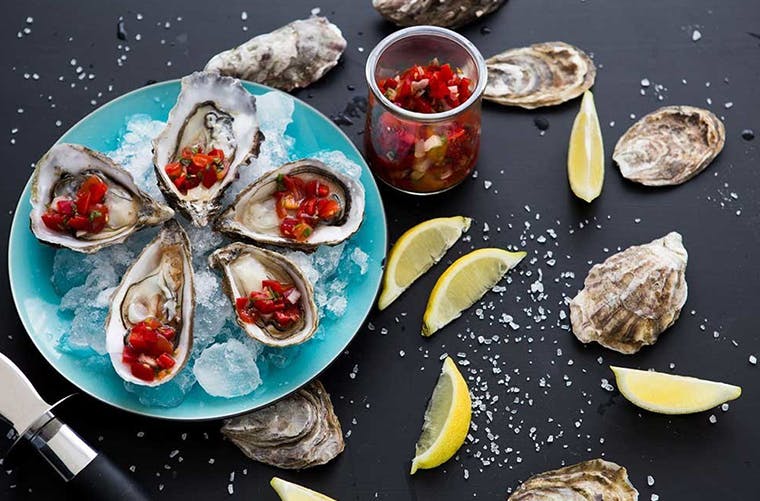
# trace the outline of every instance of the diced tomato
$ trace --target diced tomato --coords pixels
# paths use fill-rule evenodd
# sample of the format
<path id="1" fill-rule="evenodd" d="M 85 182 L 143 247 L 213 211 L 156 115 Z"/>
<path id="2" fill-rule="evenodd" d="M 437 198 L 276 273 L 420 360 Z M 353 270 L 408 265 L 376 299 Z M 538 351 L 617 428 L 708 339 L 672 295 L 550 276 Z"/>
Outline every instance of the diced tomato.
<path id="1" fill-rule="evenodd" d="M 76 201 L 76 207 L 78 214 L 87 214 L 90 204 L 91 193 L 87 191 L 80 189 L 77 194 Z"/>
<path id="2" fill-rule="evenodd" d="M 208 152 L 208 156 L 220 162 L 224 160 L 225 156 L 223 150 L 214 148 L 216 149 L 213 149 Z"/>
<path id="3" fill-rule="evenodd" d="M 76 231 L 88 231 L 90 227 L 90 222 L 88 217 L 79 215 L 77 215 L 70 218 L 67 223 L 68 227 Z"/>
<path id="4" fill-rule="evenodd" d="M 103 204 L 97 204 L 92 206 L 88 214 L 89 224 L 88 232 L 97 233 L 103 230 L 107 224 L 109 211 L 107 206 Z"/>
<path id="5" fill-rule="evenodd" d="M 252 301 L 260 300 L 265 299 L 272 299 L 271 295 L 267 292 L 263 291 L 252 291 L 249 296 Z"/>
<path id="6" fill-rule="evenodd" d="M 283 236 L 289 237 L 293 237 L 294 235 L 293 231 L 298 222 L 296 218 L 289 217 L 285 217 L 282 221 L 280 227 L 280 231 Z"/>
<path id="7" fill-rule="evenodd" d="M 320 219 L 328 221 L 333 219 L 335 217 L 340 213 L 341 209 L 340 203 L 336 200 L 332 199 L 320 199 L 317 205 L 318 215 Z"/>
<path id="8" fill-rule="evenodd" d="M 122 355 L 122 361 L 127 364 L 130 364 L 136 361 L 138 357 L 138 353 L 134 349 L 127 344 L 124 348 Z"/>
<path id="9" fill-rule="evenodd" d="M 192 164 L 201 169 L 206 167 L 213 159 L 209 156 L 201 153 L 197 153 L 192 156 L 191 160 Z"/>
<path id="10" fill-rule="evenodd" d="M 211 188 L 217 181 L 217 171 L 213 165 L 209 165 L 204 169 L 202 176 L 202 183 L 205 188 Z"/>
<path id="11" fill-rule="evenodd" d="M 315 179 L 310 181 L 306 185 L 306 190 L 307 194 L 313 197 L 324 197 L 328 196 L 330 191 L 329 186 L 322 183 L 318 180 Z"/>
<path id="12" fill-rule="evenodd" d="M 318 198 L 307 198 L 302 201 L 299 208 L 300 211 L 309 216 L 314 216 L 317 210 L 317 206 Z"/>
<path id="13" fill-rule="evenodd" d="M 162 334 L 156 334 L 156 340 L 153 344 L 148 351 L 149 354 L 156 357 L 163 353 L 173 353 L 174 348 L 171 342 L 166 339 Z"/>
<path id="14" fill-rule="evenodd" d="M 73 216 L 75 209 L 75 205 L 73 201 L 67 198 L 65 199 L 59 199 L 56 204 L 55 211 L 63 215 L 68 216 Z"/>
<path id="15" fill-rule="evenodd" d="M 300 222 L 294 226 L 292 232 L 293 237 L 298 241 L 302 242 L 306 240 L 312 234 L 313 228 L 308 224 L 304 222 Z"/>
<path id="16" fill-rule="evenodd" d="M 271 299 L 262 299 L 260 300 L 253 301 L 253 306 L 255 310 L 263 314 L 268 314 L 272 313 L 278 309 L 278 305 L 276 301 Z"/>
<path id="17" fill-rule="evenodd" d="M 174 179 L 181 175 L 183 170 L 183 166 L 178 162 L 174 162 L 166 165 L 165 170 L 170 179 Z"/>
<path id="18" fill-rule="evenodd" d="M 286 175 L 282 175 L 282 181 L 284 186 L 286 190 L 292 193 L 296 199 L 299 199 L 305 191 L 305 182 L 300 178 L 296 176 Z"/>
<path id="19" fill-rule="evenodd" d="M 164 353 L 157 357 L 156 362 L 161 368 L 166 369 L 172 368 L 176 363 L 173 357 L 167 353 Z"/>
<path id="20" fill-rule="evenodd" d="M 172 340 L 176 334 L 176 332 L 174 328 L 168 325 L 162 325 L 156 329 L 156 332 L 161 335 L 168 340 Z"/>
<path id="21" fill-rule="evenodd" d="M 285 291 L 284 287 L 279 281 L 275 280 L 262 280 L 262 288 L 268 288 L 277 294 L 282 295 Z"/>
<path id="22" fill-rule="evenodd" d="M 49 228 L 55 231 L 65 231 L 66 229 L 64 219 L 64 215 L 59 213 L 48 210 L 47 212 L 43 213 L 41 217 L 44 224 Z"/>
<path id="23" fill-rule="evenodd" d="M 273 318 L 280 328 L 284 328 L 288 327 L 297 321 L 300 317 L 300 313 L 297 308 L 291 308 L 284 311 L 278 311 L 274 312 Z"/>
<path id="24" fill-rule="evenodd" d="M 132 375 L 139 379 L 149 382 L 155 380 L 155 373 L 153 369 L 147 364 L 139 362 L 133 362 L 130 367 Z"/>
<path id="25" fill-rule="evenodd" d="M 250 323 L 256 323 L 256 314 L 252 311 L 252 307 L 251 303 L 248 298 L 244 297 L 240 297 L 236 299 L 236 310 L 239 317 L 243 322 Z"/>

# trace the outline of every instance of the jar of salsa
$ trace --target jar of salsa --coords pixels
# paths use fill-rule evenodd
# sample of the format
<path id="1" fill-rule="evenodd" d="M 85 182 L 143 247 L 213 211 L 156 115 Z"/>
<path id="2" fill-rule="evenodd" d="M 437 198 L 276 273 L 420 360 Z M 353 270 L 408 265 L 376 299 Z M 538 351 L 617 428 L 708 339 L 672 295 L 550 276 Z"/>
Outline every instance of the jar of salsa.
<path id="1" fill-rule="evenodd" d="M 416 26 L 397 31 L 380 42 L 369 55 L 366 67 L 366 76 L 369 88 L 368 108 L 364 136 L 366 157 L 375 175 L 387 184 L 401 191 L 416 194 L 435 194 L 449 189 L 460 183 L 472 172 L 478 157 L 481 129 L 481 97 L 487 81 L 486 67 L 482 56 L 469 40 L 455 32 L 444 28 L 429 26 Z"/>

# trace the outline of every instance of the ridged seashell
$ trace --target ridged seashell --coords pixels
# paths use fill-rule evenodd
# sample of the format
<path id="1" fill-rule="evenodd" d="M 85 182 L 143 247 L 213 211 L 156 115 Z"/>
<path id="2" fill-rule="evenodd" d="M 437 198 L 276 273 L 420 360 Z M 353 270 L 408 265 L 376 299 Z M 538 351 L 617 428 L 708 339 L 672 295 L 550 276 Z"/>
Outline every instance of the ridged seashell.
<path id="1" fill-rule="evenodd" d="M 687 298 L 687 285 L 685 277 L 688 255 L 679 233 L 672 232 L 645 245 L 633 246 L 611 256 L 602 263 L 593 266 L 584 282 L 584 289 L 570 302 L 570 316 L 574 335 L 583 343 L 595 341 L 608 348 L 626 354 L 636 353 L 642 346 L 654 344 L 661 333 L 676 321 Z"/>
<path id="2" fill-rule="evenodd" d="M 667 106 L 659 109 L 643 117 L 626 131 L 616 144 L 612 158 L 618 165 L 623 176 L 628 179 L 649 186 L 675 185 L 683 183 L 704 170 L 721 151 L 725 142 L 725 127 L 719 118 L 710 111 L 690 106 Z"/>
<path id="3" fill-rule="evenodd" d="M 467 24 L 483 17 L 497 10 L 504 4 L 505 0 L 373 0 L 373 7 L 388 20 L 400 26 L 431 25 L 454 28 Z"/>

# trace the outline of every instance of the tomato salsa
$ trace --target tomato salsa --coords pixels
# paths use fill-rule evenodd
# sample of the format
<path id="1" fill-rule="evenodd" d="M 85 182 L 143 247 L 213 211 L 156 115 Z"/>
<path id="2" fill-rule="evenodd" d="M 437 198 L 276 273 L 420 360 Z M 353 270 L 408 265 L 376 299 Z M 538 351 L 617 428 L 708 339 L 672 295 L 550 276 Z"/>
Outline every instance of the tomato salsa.
<path id="1" fill-rule="evenodd" d="M 409 111 L 424 113 L 439 113 L 455 108 L 467 101 L 472 92 L 470 79 L 464 76 L 459 68 L 455 71 L 449 64 L 441 64 L 435 59 L 425 66 L 415 65 L 392 77 L 378 81 L 379 89 L 387 99 L 397 105 Z"/>
<path id="2" fill-rule="evenodd" d="M 92 174 L 85 178 L 77 190 L 75 196 L 63 195 L 56 196 L 51 202 L 41 217 L 44 224 L 49 228 L 58 232 L 78 235 L 99 233 L 103 230 L 108 222 L 109 209 L 104 202 L 108 189 L 107 185 L 98 175 Z"/>
<path id="3" fill-rule="evenodd" d="M 211 149 L 205 153 L 201 146 L 182 148 L 180 160 L 167 164 L 164 169 L 170 180 L 182 194 L 199 186 L 209 189 L 225 177 L 229 169 L 229 163 L 225 161 L 224 152 L 220 149 Z"/>
<path id="4" fill-rule="evenodd" d="M 274 280 L 263 280 L 261 290 L 251 292 L 248 297 L 240 297 L 236 299 L 236 310 L 239 317 L 244 323 L 256 323 L 262 325 L 273 325 L 280 330 L 288 329 L 299 321 L 301 317 L 301 310 L 299 305 L 300 293 L 292 284 L 287 284 Z"/>
<path id="5" fill-rule="evenodd" d="M 274 193 L 276 213 L 280 221 L 280 234 L 285 237 L 300 242 L 305 242 L 320 223 L 331 223 L 342 216 L 342 208 L 340 202 L 332 195 L 330 187 L 317 179 L 306 180 L 298 175 L 281 174 L 277 179 L 277 188 Z"/>
<path id="6" fill-rule="evenodd" d="M 164 373 L 176 365 L 176 361 L 174 357 L 176 330 L 171 325 L 165 324 L 153 317 L 149 317 L 133 326 L 128 332 L 122 356 L 122 361 L 129 366 L 132 375 L 139 379 L 150 382 L 161 378 Z"/>

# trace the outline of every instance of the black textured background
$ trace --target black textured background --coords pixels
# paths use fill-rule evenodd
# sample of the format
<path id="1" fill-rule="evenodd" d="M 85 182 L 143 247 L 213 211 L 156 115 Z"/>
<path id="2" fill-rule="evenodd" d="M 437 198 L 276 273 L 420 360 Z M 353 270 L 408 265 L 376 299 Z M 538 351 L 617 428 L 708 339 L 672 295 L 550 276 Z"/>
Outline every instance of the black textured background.
<path id="1" fill-rule="evenodd" d="M 626 466 L 643 499 L 757 499 L 760 369 L 747 361 L 751 354 L 760 355 L 758 320 L 758 143 L 741 139 L 742 129 L 760 129 L 760 38 L 760 5 L 750 0 L 603 1 L 511 0 L 498 13 L 462 30 L 486 56 L 506 48 L 539 41 L 564 40 L 592 53 L 599 68 L 594 90 L 609 159 L 615 141 L 632 121 L 661 104 L 690 104 L 707 107 L 726 119 L 727 139 L 723 153 L 701 176 L 678 188 L 649 190 L 624 181 L 609 160 L 603 196 L 588 207 L 574 200 L 566 186 L 565 162 L 568 134 L 578 103 L 532 112 L 485 106 L 479 176 L 446 195 L 422 200 L 384 192 L 391 241 L 411 225 L 429 217 L 461 213 L 475 217 L 470 242 L 459 243 L 447 261 L 475 246 L 524 244 L 530 253 L 503 294 L 487 297 L 485 321 L 473 310 L 430 340 L 418 335 L 426 295 L 444 266 L 437 266 L 386 312 L 373 312 L 345 354 L 322 375 L 348 436 L 346 451 L 331 464 L 301 473 L 282 472 L 251 462 L 218 435 L 219 423 L 177 424 L 127 414 L 80 395 L 60 412 L 65 421 L 124 467 L 135 466 L 135 478 L 160 499 L 276 499 L 267 482 L 273 474 L 308 485 L 340 499 L 436 500 L 499 499 L 530 474 L 601 455 Z M 1 144 L 0 231 L 7 236 L 17 197 L 31 172 L 30 165 L 70 126 L 99 105 L 146 82 L 176 78 L 201 67 L 212 54 L 310 13 L 315 6 L 339 26 L 350 44 L 340 64 L 320 82 L 295 94 L 328 115 L 338 115 L 353 98 L 365 96 L 363 69 L 368 51 L 394 28 L 380 19 L 367 0 L 178 2 L 79 1 L 73 2 L 5 2 L 0 31 Z M 628 357 L 576 342 L 559 317 L 564 294 L 573 296 L 589 267 L 622 246 L 648 241 L 674 229 L 682 232 L 690 257 L 687 275 L 690 295 L 681 319 L 652 347 Z M 453 461 L 435 471 L 407 474 L 424 407 L 445 352 L 470 364 L 462 367 L 483 410 L 475 413 L 473 438 Z M 669 417 L 640 412 L 616 393 L 601 389 L 601 378 L 610 378 L 609 363 L 689 374 L 740 384 L 745 394 L 725 412 L 718 410 L 691 416 Z M 17 363 L 50 401 L 75 390 L 41 358 L 25 335 L 14 310 L 3 265 L 0 310 L 0 349 Z M 0 468 L 0 499 L 61 499 L 65 490 L 52 471 L 25 447 L 20 447 Z M 535 302 L 528 292 L 541 267 L 546 299 Z M 511 314 L 521 326 L 516 332 L 488 319 L 489 315 Z M 361 117 L 343 129 L 360 144 Z M 543 137 L 533 123 L 541 116 L 551 125 Z M 123 16 L 127 41 L 117 39 L 117 20 Z M 543 305 L 547 319 L 535 323 L 523 309 L 535 315 Z M 558 237 L 541 244 L 538 237 L 551 227 Z M 496 335 L 500 342 L 482 345 L 476 337 Z M 96 77 L 77 79 L 76 64 Z M 640 79 L 648 78 L 653 84 L 640 96 Z M 557 264 L 549 267 L 545 251 L 552 250 Z M 226 494 L 234 470 L 234 497 Z M 486 453 L 494 441 L 499 453 Z M 695 28 L 703 37 L 692 42 Z"/>

